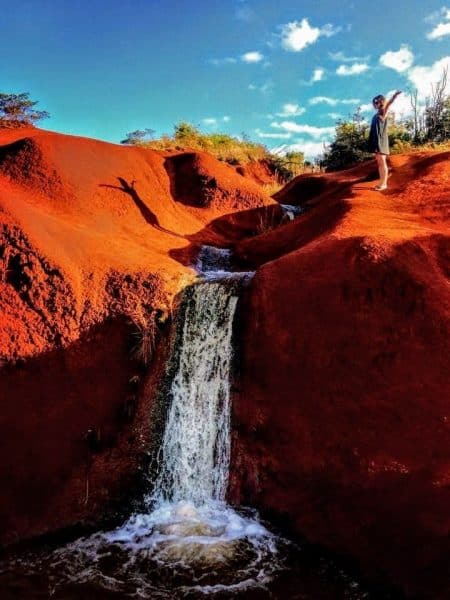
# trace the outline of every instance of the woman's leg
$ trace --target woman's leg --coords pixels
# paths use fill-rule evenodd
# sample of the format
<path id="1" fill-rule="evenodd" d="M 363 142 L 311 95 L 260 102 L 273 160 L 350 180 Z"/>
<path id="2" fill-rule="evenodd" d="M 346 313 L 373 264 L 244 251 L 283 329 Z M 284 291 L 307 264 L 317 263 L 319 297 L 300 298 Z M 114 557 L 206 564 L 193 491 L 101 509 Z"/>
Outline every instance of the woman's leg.
<path id="1" fill-rule="evenodd" d="M 387 187 L 388 170 L 387 163 L 387 158 L 385 154 L 377 153 L 375 154 L 376 158 L 379 172 L 380 180 L 380 184 L 376 187 L 384 189 Z"/>
<path id="2" fill-rule="evenodd" d="M 387 187 L 388 171 L 387 159 L 387 155 L 385 154 L 380 154 L 381 169 L 380 170 L 380 187 Z"/>

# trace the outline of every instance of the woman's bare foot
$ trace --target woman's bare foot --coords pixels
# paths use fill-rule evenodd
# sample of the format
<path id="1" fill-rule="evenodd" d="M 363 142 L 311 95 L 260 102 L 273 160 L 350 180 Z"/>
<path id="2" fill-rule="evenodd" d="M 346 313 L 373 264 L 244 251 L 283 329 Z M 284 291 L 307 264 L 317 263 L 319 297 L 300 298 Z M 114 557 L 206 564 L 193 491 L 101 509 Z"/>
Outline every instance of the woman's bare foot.
<path id="1" fill-rule="evenodd" d="M 387 189 L 387 185 L 378 185 L 373 188 L 373 189 L 377 191 L 382 191 Z"/>

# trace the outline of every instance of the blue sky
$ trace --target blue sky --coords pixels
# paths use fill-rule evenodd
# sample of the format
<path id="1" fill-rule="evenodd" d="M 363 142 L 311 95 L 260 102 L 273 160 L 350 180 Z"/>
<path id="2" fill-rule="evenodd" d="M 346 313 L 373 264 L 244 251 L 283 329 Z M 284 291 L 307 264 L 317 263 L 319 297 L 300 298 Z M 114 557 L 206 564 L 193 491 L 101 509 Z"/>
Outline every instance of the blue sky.
<path id="1" fill-rule="evenodd" d="M 131 130 L 150 127 L 158 134 L 171 133 L 174 124 L 184 119 L 208 131 L 221 131 L 235 135 L 245 134 L 272 147 L 289 144 L 312 155 L 320 151 L 323 142 L 331 138 L 336 118 L 348 116 L 360 104 L 370 116 L 368 103 L 375 94 L 416 86 L 422 99 L 445 65 L 450 63 L 450 10 L 439 0 L 316 1 L 220 0 L 47 0 L 0 1 L 0 68 L 2 92 L 29 92 L 52 117 L 43 123 L 45 128 L 118 142 Z M 408 103 L 405 97 L 397 103 L 398 112 L 407 111 Z"/>

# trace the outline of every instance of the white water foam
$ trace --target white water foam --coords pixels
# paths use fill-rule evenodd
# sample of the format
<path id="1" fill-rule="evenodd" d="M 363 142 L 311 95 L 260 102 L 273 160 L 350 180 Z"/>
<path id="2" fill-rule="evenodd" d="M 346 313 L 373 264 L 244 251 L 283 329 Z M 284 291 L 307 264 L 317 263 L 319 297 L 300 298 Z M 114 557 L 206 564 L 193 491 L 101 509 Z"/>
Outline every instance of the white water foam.
<path id="1" fill-rule="evenodd" d="M 284 214 L 290 219 L 288 220 L 293 220 L 298 216 L 302 214 L 303 214 L 304 210 L 302 207 L 295 205 L 282 204 L 280 205 L 282 209 Z"/>
<path id="2" fill-rule="evenodd" d="M 233 271 L 233 255 L 232 250 L 225 248 L 219 248 L 208 245 L 203 245 L 200 249 L 198 254 L 196 263 L 194 267 L 199 274 L 203 279 L 208 281 L 235 280 L 247 280 L 252 278 L 255 272 L 251 271 Z"/>

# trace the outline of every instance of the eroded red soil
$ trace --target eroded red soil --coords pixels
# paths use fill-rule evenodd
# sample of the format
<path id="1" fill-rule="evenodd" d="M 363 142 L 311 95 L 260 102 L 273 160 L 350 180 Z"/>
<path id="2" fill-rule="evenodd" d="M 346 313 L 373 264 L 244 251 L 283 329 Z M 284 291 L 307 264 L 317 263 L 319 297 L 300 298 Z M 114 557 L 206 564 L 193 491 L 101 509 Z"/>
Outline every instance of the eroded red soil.
<path id="1" fill-rule="evenodd" d="M 283 194 L 283 202 L 313 204 L 313 209 L 288 225 L 236 244 L 241 259 L 259 268 L 250 287 L 243 312 L 243 361 L 238 392 L 234 401 L 236 435 L 235 439 L 233 499 L 284 515 L 294 528 L 310 539 L 356 559 L 364 572 L 388 578 L 411 594 L 437 599 L 448 593 L 450 504 L 450 425 L 449 324 L 450 308 L 449 261 L 450 153 L 392 157 L 393 173 L 389 192 L 381 193 L 371 190 L 370 164 L 346 172 L 322 176 L 321 194 L 311 195 L 311 177 L 297 178 Z"/>

